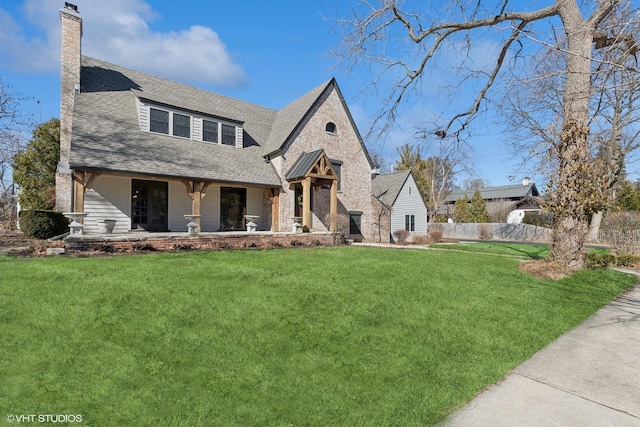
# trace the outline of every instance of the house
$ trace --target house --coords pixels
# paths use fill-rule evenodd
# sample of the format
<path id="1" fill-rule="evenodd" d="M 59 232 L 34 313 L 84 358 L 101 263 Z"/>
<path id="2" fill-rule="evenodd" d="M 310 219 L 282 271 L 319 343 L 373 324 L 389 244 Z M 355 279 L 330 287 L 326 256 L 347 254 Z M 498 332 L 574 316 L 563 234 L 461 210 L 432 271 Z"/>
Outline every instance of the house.
<path id="1" fill-rule="evenodd" d="M 520 223 L 526 211 L 540 211 L 540 204 L 541 198 L 538 190 L 535 184 L 527 177 L 523 179 L 522 184 L 490 187 L 486 187 L 478 189 L 487 206 L 487 212 L 492 219 L 499 218 L 497 222 Z M 445 199 L 442 214 L 452 217 L 454 206 L 456 201 L 465 197 L 471 199 L 477 190 L 453 190 Z"/>
<path id="2" fill-rule="evenodd" d="M 186 231 L 189 214 L 201 231 L 245 230 L 246 215 L 252 215 L 259 231 L 291 231 L 299 221 L 305 231 L 326 231 L 332 227 L 331 214 L 343 214 L 349 218 L 353 235 L 366 239 L 371 238 L 371 180 L 372 162 L 335 79 L 325 82 L 279 110 L 270 109 L 84 56 L 81 52 L 82 19 L 75 6 L 67 3 L 60 12 L 62 31 L 61 67 L 61 154 L 56 176 L 56 204 L 58 210 L 88 213 L 84 220 L 85 232 L 97 233 L 97 220 L 116 219 L 115 233 L 137 230 L 160 231 Z"/>
<path id="3" fill-rule="evenodd" d="M 374 176 L 372 183 L 372 196 L 389 209 L 390 213 L 388 232 L 392 233 L 401 229 L 408 231 L 412 234 L 427 234 L 427 207 L 419 191 L 412 172 L 409 170 L 383 175 Z"/>

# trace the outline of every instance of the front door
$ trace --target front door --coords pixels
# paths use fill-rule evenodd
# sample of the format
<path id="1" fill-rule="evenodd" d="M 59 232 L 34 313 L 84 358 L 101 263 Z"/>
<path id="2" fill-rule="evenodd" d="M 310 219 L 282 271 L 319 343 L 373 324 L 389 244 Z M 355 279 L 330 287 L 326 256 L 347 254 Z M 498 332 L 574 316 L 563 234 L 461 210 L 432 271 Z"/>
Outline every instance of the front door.
<path id="1" fill-rule="evenodd" d="M 244 216 L 246 213 L 246 188 L 225 187 L 221 187 L 220 214 L 220 229 L 223 231 L 232 231 L 245 230 Z"/>
<path id="2" fill-rule="evenodd" d="M 135 180 L 132 181 L 132 200 L 131 207 L 132 229 L 140 229 L 148 231 L 168 231 L 168 183 L 159 181 Z"/>

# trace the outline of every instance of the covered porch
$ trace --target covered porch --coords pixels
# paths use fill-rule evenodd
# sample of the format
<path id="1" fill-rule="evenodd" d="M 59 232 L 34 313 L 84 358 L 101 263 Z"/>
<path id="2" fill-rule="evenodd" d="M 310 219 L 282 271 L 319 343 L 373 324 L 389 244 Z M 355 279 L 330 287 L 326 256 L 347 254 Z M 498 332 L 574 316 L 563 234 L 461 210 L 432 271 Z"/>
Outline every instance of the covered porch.
<path id="1" fill-rule="evenodd" d="M 337 227 L 336 222 L 336 216 L 338 212 L 338 191 L 339 177 L 334 169 L 330 160 L 324 151 L 321 149 L 308 153 L 303 153 L 297 160 L 285 176 L 289 184 L 289 188 L 294 190 L 296 206 L 294 215 L 302 218 L 302 226 L 303 232 L 310 232 L 312 229 L 311 219 L 312 201 L 312 188 L 317 189 L 328 187 L 330 188 L 330 217 L 329 232 L 336 231 Z"/>
<path id="2" fill-rule="evenodd" d="M 279 232 L 279 188 L 237 183 L 230 183 L 163 176 L 153 176 L 117 173 L 106 171 L 87 171 L 75 170 L 73 176 L 73 212 L 85 212 L 88 216 L 83 220 L 87 234 L 97 234 L 96 222 L 107 220 L 116 220 L 115 233 L 134 231 L 159 232 L 187 231 L 187 224 L 194 220 L 197 232 L 240 231 L 246 230 L 247 217 L 259 219 L 259 231 Z"/>

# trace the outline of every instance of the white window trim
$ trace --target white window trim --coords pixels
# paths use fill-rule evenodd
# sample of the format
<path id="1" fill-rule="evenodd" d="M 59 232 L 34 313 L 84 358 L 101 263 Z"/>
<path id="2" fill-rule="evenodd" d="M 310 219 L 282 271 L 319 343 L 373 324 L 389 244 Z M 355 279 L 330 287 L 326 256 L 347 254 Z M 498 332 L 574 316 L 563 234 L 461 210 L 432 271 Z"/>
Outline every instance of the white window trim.
<path id="1" fill-rule="evenodd" d="M 193 123 L 194 121 L 193 116 L 181 111 L 163 107 L 152 105 L 147 106 L 148 110 L 148 119 L 146 127 L 147 131 L 154 134 L 170 136 L 183 139 L 193 139 Z M 151 125 L 151 109 L 168 112 L 169 114 L 168 129 L 168 133 L 162 133 L 153 131 L 150 129 Z M 177 135 L 174 135 L 173 131 L 174 119 L 174 114 L 178 114 L 180 115 L 189 117 L 189 130 L 190 136 L 186 137 Z"/>

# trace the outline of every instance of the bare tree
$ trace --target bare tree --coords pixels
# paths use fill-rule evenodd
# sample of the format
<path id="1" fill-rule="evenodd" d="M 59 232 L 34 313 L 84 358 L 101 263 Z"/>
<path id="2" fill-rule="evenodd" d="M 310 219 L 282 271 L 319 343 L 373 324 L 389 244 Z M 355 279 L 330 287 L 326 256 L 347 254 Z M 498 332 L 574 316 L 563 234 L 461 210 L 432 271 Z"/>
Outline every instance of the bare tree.
<path id="1" fill-rule="evenodd" d="M 11 88 L 4 81 L 0 80 L 0 224 L 11 226 L 15 224 L 14 217 L 15 212 L 14 187 L 11 168 L 11 163 L 14 156 L 24 148 L 25 144 L 25 139 L 23 135 L 24 128 L 27 124 L 25 118 L 21 113 L 20 107 L 21 97 L 11 92 Z"/>
<path id="2" fill-rule="evenodd" d="M 551 243 L 550 260 L 571 269 L 583 267 L 586 233 L 585 214 L 594 202 L 591 194 L 593 185 L 585 185 L 591 177 L 586 171 L 590 162 L 588 142 L 593 41 L 598 27 L 623 0 L 599 0 L 595 3 L 587 5 L 576 0 L 557 0 L 549 6 L 532 11 L 512 10 L 512 5 L 506 0 L 494 3 L 450 1 L 426 10 L 416 10 L 398 0 L 362 1 L 360 8 L 354 9 L 354 17 L 339 21 L 347 30 L 342 43 L 336 50 L 346 62 L 348 68 L 364 63 L 375 71 L 373 86 L 389 75 L 395 82 L 384 105 L 377 115 L 377 120 L 385 123 L 383 130 L 395 121 L 399 106 L 417 87 L 437 54 L 448 48 L 464 54 L 472 52 L 480 38 L 475 35 L 483 29 L 495 29 L 494 38 L 499 39 L 494 66 L 485 71 L 481 86 L 468 108 L 456 114 L 442 127 L 433 131 L 442 138 L 454 136 L 467 127 L 485 102 L 487 93 L 508 63 L 507 58 L 511 51 L 516 54 L 524 37 L 546 41 L 532 33 L 534 23 L 558 17 L 566 40 L 567 57 L 562 102 L 563 109 L 561 125 L 551 152 L 555 160 L 556 172 L 551 181 L 552 207 L 556 218 Z M 398 42 L 404 37 L 408 44 Z M 545 43 L 554 44 L 553 38 Z"/>
<path id="3" fill-rule="evenodd" d="M 430 222 L 436 222 L 438 214 L 442 207 L 445 199 L 451 192 L 454 188 L 454 177 L 462 173 L 466 173 L 469 171 L 467 151 L 459 150 L 456 145 L 448 144 L 443 140 L 436 141 L 435 154 L 425 160 L 425 167 L 423 171 L 427 185 L 428 196 L 427 203 Z"/>
<path id="4" fill-rule="evenodd" d="M 636 69 L 637 63 L 636 56 L 638 49 L 635 45 L 639 30 L 629 25 L 634 20 L 633 13 L 627 8 L 621 8 L 603 21 L 594 35 L 595 45 L 591 83 L 589 151 L 594 158 L 593 163 L 601 168 L 599 174 L 607 177 L 602 193 L 600 206 L 594 205 L 591 220 L 589 239 L 596 239 L 603 211 L 615 198 L 615 191 L 625 177 L 625 165 L 627 160 L 640 145 L 640 111 L 636 108 L 640 98 L 640 81 Z M 523 154 L 528 164 L 537 165 L 538 172 L 547 170 L 544 160 L 553 160 L 546 157 L 535 158 L 536 154 L 547 151 L 554 144 L 555 136 L 552 131 L 555 119 L 560 116 L 567 56 L 566 50 L 546 47 L 537 56 L 529 76 L 519 80 L 518 90 L 509 91 L 505 110 L 510 125 L 510 134 L 516 154 Z M 565 42 L 561 39 L 558 45 L 565 46 Z"/>

